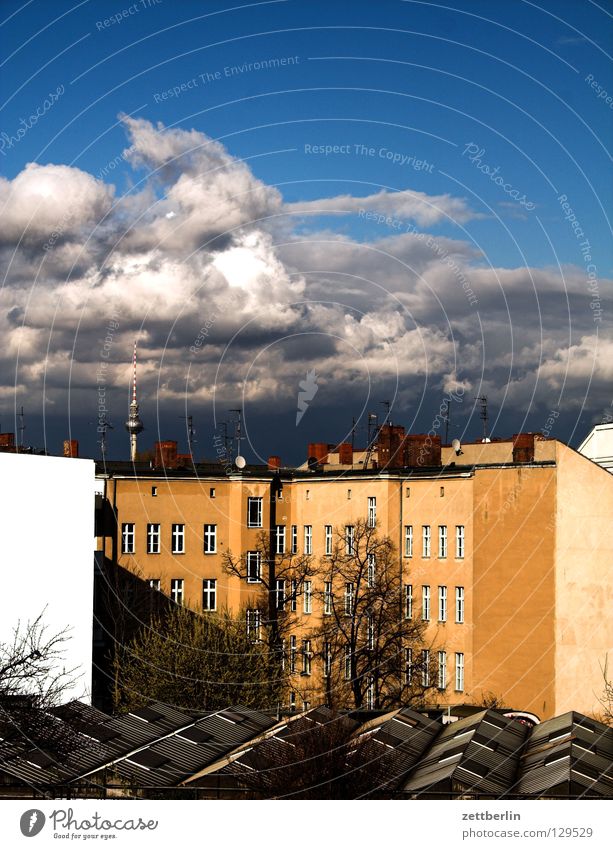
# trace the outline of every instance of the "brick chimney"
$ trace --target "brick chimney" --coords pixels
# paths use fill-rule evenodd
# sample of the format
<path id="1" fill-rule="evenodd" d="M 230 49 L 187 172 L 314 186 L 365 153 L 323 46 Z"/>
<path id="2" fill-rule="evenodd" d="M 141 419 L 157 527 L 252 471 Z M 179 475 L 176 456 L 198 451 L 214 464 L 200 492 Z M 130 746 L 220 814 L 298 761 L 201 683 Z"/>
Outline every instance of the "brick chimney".
<path id="1" fill-rule="evenodd" d="M 271 455 L 268 459 L 268 470 L 272 471 L 276 471 L 280 469 L 281 465 L 281 458 L 276 455 Z"/>
<path id="2" fill-rule="evenodd" d="M 154 462 L 156 467 L 163 467 L 169 469 L 176 469 L 178 465 L 177 445 L 177 441 L 173 440 L 164 440 L 155 443 L 155 460 Z"/>
<path id="3" fill-rule="evenodd" d="M 432 436 L 428 434 L 407 434 L 403 441 L 404 465 L 411 467 L 426 467 L 441 466 L 441 441 L 440 436 L 436 435 Z"/>
<path id="4" fill-rule="evenodd" d="M 344 465 L 353 465 L 353 449 L 351 443 L 345 443 L 338 444 L 339 464 Z"/>
<path id="5" fill-rule="evenodd" d="M 535 448 L 535 433 L 521 433 L 513 436 L 513 463 L 529 463 L 534 462 Z"/>
<path id="6" fill-rule="evenodd" d="M 71 458 L 79 458 L 79 444 L 77 440 L 64 440 L 63 445 L 63 456 Z"/>

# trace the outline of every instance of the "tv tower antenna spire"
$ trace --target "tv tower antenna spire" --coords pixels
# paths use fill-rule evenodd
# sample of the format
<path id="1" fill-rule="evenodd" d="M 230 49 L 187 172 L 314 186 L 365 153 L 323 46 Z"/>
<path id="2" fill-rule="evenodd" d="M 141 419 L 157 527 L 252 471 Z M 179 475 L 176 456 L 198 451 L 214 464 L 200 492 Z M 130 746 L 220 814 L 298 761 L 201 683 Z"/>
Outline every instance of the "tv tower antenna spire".
<path id="1" fill-rule="evenodd" d="M 137 346 L 135 341 L 134 345 L 133 360 L 133 373 L 131 399 L 128 418 L 125 425 L 130 437 L 130 458 L 133 463 L 136 460 L 137 436 L 143 429 L 143 425 L 139 415 L 139 406 L 137 400 L 136 363 L 137 361 L 136 350 Z"/>

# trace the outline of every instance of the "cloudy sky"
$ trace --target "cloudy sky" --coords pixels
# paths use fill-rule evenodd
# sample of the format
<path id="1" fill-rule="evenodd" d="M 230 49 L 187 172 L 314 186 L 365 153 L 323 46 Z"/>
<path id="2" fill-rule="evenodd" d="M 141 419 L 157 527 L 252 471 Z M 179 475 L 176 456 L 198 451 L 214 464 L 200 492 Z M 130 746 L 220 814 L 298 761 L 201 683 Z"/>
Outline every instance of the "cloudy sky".
<path id="1" fill-rule="evenodd" d="M 184 415 L 193 415 L 199 456 L 213 456 L 212 437 L 230 408 L 243 408 L 251 461 L 277 452 L 288 462 L 304 459 L 307 441 L 342 441 L 357 418 L 357 442 L 364 441 L 366 413 L 387 414 L 413 431 L 428 431 L 445 396 L 453 392 L 451 436 L 474 439 L 482 432 L 474 396 L 487 395 L 493 436 L 544 428 L 552 410 L 559 414 L 551 434 L 576 446 L 594 423 L 613 417 L 611 174 L 613 81 L 611 9 L 587 0 L 504 3 L 464 0 L 455 10 L 436 3 L 388 0 L 373 4 L 288 0 L 233 6 L 216 2 L 46 2 L 2 3 L 3 73 L 0 178 L 2 285 L 0 292 L 0 425 L 14 431 L 18 408 L 26 409 L 26 442 L 56 452 L 67 435 L 80 439 L 83 453 L 94 454 L 100 401 L 115 429 L 109 434 L 110 456 L 127 458 L 126 419 L 132 348 L 137 339 L 143 449 L 159 438 L 185 439 Z M 298 394 L 305 380 L 313 397 L 297 425 Z"/>

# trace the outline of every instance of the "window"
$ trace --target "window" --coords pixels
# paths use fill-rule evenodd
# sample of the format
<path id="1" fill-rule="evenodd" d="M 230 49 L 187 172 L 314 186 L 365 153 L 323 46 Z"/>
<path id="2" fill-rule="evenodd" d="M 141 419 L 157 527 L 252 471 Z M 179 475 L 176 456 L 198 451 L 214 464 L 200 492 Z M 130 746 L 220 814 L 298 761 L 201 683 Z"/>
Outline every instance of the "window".
<path id="1" fill-rule="evenodd" d="M 297 642 L 297 639 L 295 635 L 291 635 L 290 638 L 290 645 L 289 668 L 291 673 L 295 673 L 296 671 Z"/>
<path id="2" fill-rule="evenodd" d="M 344 676 L 346 680 L 351 680 L 352 674 L 352 657 L 351 648 L 348 644 L 345 648 L 344 657 Z"/>
<path id="3" fill-rule="evenodd" d="M 290 608 L 291 612 L 297 612 L 297 599 L 298 591 L 297 582 L 294 578 L 291 582 L 291 591 Z"/>
<path id="4" fill-rule="evenodd" d="M 285 603 L 286 599 L 285 594 L 286 582 L 282 579 L 276 579 L 276 609 L 283 611 L 285 608 Z"/>
<path id="5" fill-rule="evenodd" d="M 405 619 L 413 619 L 413 588 L 411 584 L 405 584 L 404 589 L 404 601 Z"/>
<path id="6" fill-rule="evenodd" d="M 185 524 L 172 524 L 172 554 L 181 554 L 185 553 Z"/>
<path id="7" fill-rule="evenodd" d="M 444 486 L 441 486 L 440 489 L 440 497 L 444 497 L 445 493 L 445 491 Z"/>
<path id="8" fill-rule="evenodd" d="M 376 525 L 376 497 L 368 497 L 368 527 L 373 529 Z"/>
<path id="9" fill-rule="evenodd" d="M 443 690 L 446 688 L 446 651 L 438 651 L 438 666 L 437 685 L 438 689 Z"/>
<path id="10" fill-rule="evenodd" d="M 147 554 L 160 554 L 160 524 L 149 523 L 147 526 Z"/>
<path id="11" fill-rule="evenodd" d="M 310 491 L 308 488 L 306 491 L 306 500 L 310 500 Z"/>
<path id="12" fill-rule="evenodd" d="M 217 526 L 213 524 L 204 524 L 204 554 L 212 554 L 217 552 Z"/>
<path id="13" fill-rule="evenodd" d="M 429 558 L 431 553 L 431 529 L 429 525 L 423 525 L 422 528 L 422 556 L 425 558 Z"/>
<path id="14" fill-rule="evenodd" d="M 302 673 L 304 675 L 311 675 L 312 660 L 311 641 L 312 640 L 306 639 L 302 641 L 302 666 L 303 664 Z"/>
<path id="15" fill-rule="evenodd" d="M 209 494 L 210 498 L 215 498 L 216 496 L 216 490 L 213 486 L 212 488 L 211 486 Z"/>
<path id="16" fill-rule="evenodd" d="M 440 559 L 447 558 L 447 525 L 440 525 L 438 529 L 439 533 L 439 548 L 438 555 Z"/>
<path id="17" fill-rule="evenodd" d="M 203 579 L 203 604 L 202 602 L 203 611 L 216 611 L 216 579 Z"/>
<path id="18" fill-rule="evenodd" d="M 411 685 L 413 676 L 413 652 L 412 648 L 405 648 L 404 653 L 404 679 L 406 685 Z"/>
<path id="19" fill-rule="evenodd" d="M 422 588 L 422 620 L 426 621 L 430 621 L 430 586 L 424 585 Z"/>
<path id="20" fill-rule="evenodd" d="M 455 653 L 455 691 L 464 691 L 464 653 Z"/>
<path id="21" fill-rule="evenodd" d="M 303 594 L 303 612 L 306 614 L 310 614 L 312 611 L 312 581 L 304 581 Z"/>
<path id="22" fill-rule="evenodd" d="M 275 543 L 276 541 L 275 551 L 277 555 L 285 554 L 286 546 L 286 530 L 285 526 L 278 525 L 276 526 Z"/>
<path id="23" fill-rule="evenodd" d="M 410 487 L 406 487 L 405 491 L 405 495 L 407 498 L 410 497 Z"/>
<path id="24" fill-rule="evenodd" d="M 329 641 L 324 644 L 323 663 L 323 673 L 325 677 L 329 677 L 331 675 L 332 663 L 332 645 Z"/>
<path id="25" fill-rule="evenodd" d="M 344 604 L 344 612 L 347 617 L 353 615 L 354 599 L 354 584 L 350 582 L 345 583 Z"/>
<path id="26" fill-rule="evenodd" d="M 259 551 L 249 551 L 247 554 L 247 582 L 252 583 L 261 582 L 261 555 Z"/>
<path id="27" fill-rule="evenodd" d="M 332 555 L 332 525 L 325 525 L 325 555 L 329 556 Z"/>
<path id="28" fill-rule="evenodd" d="M 369 675 L 367 691 L 366 694 L 366 710 L 374 710 L 375 696 L 374 677 Z"/>
<path id="29" fill-rule="evenodd" d="M 352 491 L 353 490 L 349 489 L 347 491 L 347 499 L 350 500 L 351 500 L 352 496 Z"/>
<path id="30" fill-rule="evenodd" d="M 291 553 L 296 554 L 298 550 L 298 538 L 297 525 L 291 525 Z"/>
<path id="31" fill-rule="evenodd" d="M 181 605 L 183 604 L 184 594 L 184 579 L 171 579 L 171 598 L 176 604 Z"/>
<path id="32" fill-rule="evenodd" d="M 447 622 L 447 586 L 438 586 L 438 618 L 439 622 Z"/>
<path id="33" fill-rule="evenodd" d="M 127 554 L 133 554 L 135 551 L 135 523 L 124 523 L 122 526 L 122 553 Z"/>
<path id="34" fill-rule="evenodd" d="M 289 695 L 289 709 L 290 713 L 294 713 L 296 710 L 296 695 L 294 691 L 291 691 Z"/>
<path id="35" fill-rule="evenodd" d="M 302 708 L 303 712 L 310 710 L 311 705 L 310 701 L 306 700 L 303 700 L 303 706 Z"/>
<path id="36" fill-rule="evenodd" d="M 323 611 L 325 615 L 332 615 L 332 606 L 333 602 L 332 593 L 332 581 L 325 581 L 324 586 Z"/>
<path id="37" fill-rule="evenodd" d="M 413 557 L 413 525 L 405 525 L 405 534 L 404 538 L 405 542 L 404 551 L 405 557 Z"/>
<path id="38" fill-rule="evenodd" d="M 455 592 L 455 605 L 456 609 L 455 618 L 456 623 L 464 623 L 464 599 L 465 601 L 464 588 L 462 587 L 456 587 Z"/>
<path id="39" fill-rule="evenodd" d="M 151 493 L 152 497 L 156 497 L 157 495 L 157 486 L 152 486 L 151 489 Z"/>
<path id="40" fill-rule="evenodd" d="M 465 546 L 465 527 L 460 525 L 456 527 L 456 558 L 460 559 L 464 558 Z"/>
<path id="41" fill-rule="evenodd" d="M 367 650 L 374 650 L 375 646 L 375 622 L 374 617 L 371 611 L 367 611 Z"/>
<path id="42" fill-rule="evenodd" d="M 374 589 L 376 581 L 376 564 L 375 557 L 374 553 L 369 553 L 367 559 L 367 586 Z"/>
<path id="43" fill-rule="evenodd" d="M 354 526 L 349 525 L 345 527 L 345 545 L 346 555 L 350 556 L 355 554 L 355 530 Z"/>
<path id="44" fill-rule="evenodd" d="M 161 587 L 161 581 L 158 577 L 158 579 L 149 579 L 148 584 L 149 582 L 149 587 L 153 590 L 160 591 Z"/>
<path id="45" fill-rule="evenodd" d="M 247 634 L 253 642 L 260 641 L 261 611 L 258 609 L 247 609 L 246 614 L 246 624 Z"/>
<path id="46" fill-rule="evenodd" d="M 262 497 L 248 497 L 248 527 L 253 528 L 260 528 L 263 526 L 262 521 L 262 504 L 263 500 Z"/>
<path id="47" fill-rule="evenodd" d="M 281 643 L 281 670 L 285 672 L 286 664 L 286 642 L 285 638 L 282 638 Z"/>
<path id="48" fill-rule="evenodd" d="M 427 648 L 421 651 L 422 659 L 422 686 L 427 688 L 430 684 L 430 652 Z"/>
<path id="49" fill-rule="evenodd" d="M 304 525 L 304 554 L 308 555 L 312 554 L 312 525 Z"/>

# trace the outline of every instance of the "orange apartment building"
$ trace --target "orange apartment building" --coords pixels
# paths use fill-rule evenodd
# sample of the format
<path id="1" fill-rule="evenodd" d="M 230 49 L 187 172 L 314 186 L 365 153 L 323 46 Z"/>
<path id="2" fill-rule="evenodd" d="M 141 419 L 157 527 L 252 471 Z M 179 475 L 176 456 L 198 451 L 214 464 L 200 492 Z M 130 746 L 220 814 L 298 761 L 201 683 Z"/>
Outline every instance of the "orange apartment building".
<path id="1" fill-rule="evenodd" d="M 602 669 L 613 646 L 613 476 L 563 443 L 524 433 L 510 440 L 462 445 L 461 454 L 426 437 L 405 436 L 383 427 L 375 453 L 351 452 L 350 446 L 309 445 L 309 462 L 300 469 L 279 469 L 278 457 L 265 466 L 233 470 L 227 475 L 218 463 L 179 467 L 172 453 L 153 465 L 110 464 L 97 475 L 117 516 L 118 540 L 99 540 L 107 555 L 134 572 L 177 602 L 199 611 L 249 608 L 258 590 L 257 579 L 264 565 L 255 555 L 249 560 L 246 580 L 226 573 L 222 556 L 257 554 L 259 536 L 271 527 L 271 505 L 276 512 L 273 533 L 277 550 L 323 558 L 329 550 L 331 534 L 363 520 L 375 521 L 378 533 L 394 540 L 405 596 L 404 613 L 424 620 L 446 687 L 433 691 L 432 701 L 440 705 L 478 703 L 492 694 L 508 705 L 546 718 L 569 711 L 596 712 L 603 687 Z M 295 607 L 304 629 L 324 613 L 314 598 L 301 597 Z M 316 699 L 316 669 L 311 683 L 297 673 L 292 700 Z M 280 474 L 283 490 L 273 503 L 273 484 Z"/>

